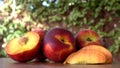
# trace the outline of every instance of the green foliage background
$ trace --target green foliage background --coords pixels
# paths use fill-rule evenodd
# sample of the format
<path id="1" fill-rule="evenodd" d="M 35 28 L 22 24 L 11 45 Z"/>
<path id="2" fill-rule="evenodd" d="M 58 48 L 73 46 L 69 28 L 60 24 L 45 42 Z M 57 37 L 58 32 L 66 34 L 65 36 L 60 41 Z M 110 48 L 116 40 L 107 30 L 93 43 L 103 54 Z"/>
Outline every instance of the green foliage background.
<path id="1" fill-rule="evenodd" d="M 96 31 L 103 39 L 104 43 L 104 46 L 108 48 L 113 54 L 117 54 L 119 52 L 120 46 L 120 4 L 119 6 L 120 2 L 119 0 L 4 0 L 4 3 L 7 4 L 3 9 L 5 11 L 0 11 L 0 17 L 3 19 L 0 19 L 0 32 L 1 40 L 4 44 L 5 43 L 11 39 L 11 38 L 18 37 L 25 33 L 27 31 L 31 30 L 32 27 L 35 26 L 45 30 L 48 30 L 54 27 L 61 27 L 65 28 L 69 30 L 75 34 L 80 30 L 86 28 L 92 29 Z M 2 14 L 5 13 L 7 14 Z"/>

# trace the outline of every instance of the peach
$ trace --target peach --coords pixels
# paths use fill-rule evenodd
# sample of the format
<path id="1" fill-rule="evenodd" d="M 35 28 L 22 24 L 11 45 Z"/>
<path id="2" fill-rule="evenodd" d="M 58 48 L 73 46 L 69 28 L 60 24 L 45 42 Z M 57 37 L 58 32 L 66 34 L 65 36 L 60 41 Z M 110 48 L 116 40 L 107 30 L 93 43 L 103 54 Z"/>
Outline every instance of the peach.
<path id="1" fill-rule="evenodd" d="M 102 39 L 97 33 L 97 32 L 94 31 L 90 29 L 84 29 L 80 31 L 76 34 L 75 38 L 76 40 L 76 45 L 78 49 L 79 51 L 79 49 L 88 45 L 94 44 L 98 45 L 102 45 L 103 44 Z"/>
<path id="2" fill-rule="evenodd" d="M 100 45 L 90 45 L 85 47 L 84 47 L 79 50 L 78 51 L 71 54 L 70 54 L 64 62 L 64 64 L 101 64 L 104 63 L 102 64 L 108 63 L 112 63 L 112 56 L 111 52 L 107 49 Z"/>
<path id="3" fill-rule="evenodd" d="M 38 33 L 34 32 L 27 32 L 25 35 L 19 38 L 15 38 L 9 41 L 6 46 L 5 49 L 5 50 L 9 57 L 16 61 L 21 62 L 27 62 L 33 59 L 37 56 L 39 51 L 41 41 L 40 43 L 40 37 Z"/>
<path id="4" fill-rule="evenodd" d="M 62 62 L 66 59 L 68 55 L 75 51 L 76 51 L 75 44 L 75 40 L 71 32 L 65 29 L 61 28 L 54 28 L 50 30 L 49 30 L 46 34 L 44 38 L 44 43 L 43 47 L 44 55 L 50 60 L 57 62 Z"/>
<path id="5" fill-rule="evenodd" d="M 104 55 L 104 54 L 101 53 L 101 52 L 94 50 L 87 49 L 85 50 L 81 50 L 77 52 L 73 53 L 70 55 L 68 57 L 64 62 L 63 64 L 100 64 L 105 63 L 106 59 Z"/>
<path id="6" fill-rule="evenodd" d="M 89 49 L 96 50 L 101 52 L 105 55 L 106 59 L 106 63 L 111 63 L 112 61 L 112 53 L 107 49 L 100 45 L 101 46 L 95 45 L 89 45 L 91 46 L 87 46 L 81 49 Z"/>
<path id="7" fill-rule="evenodd" d="M 38 33 L 41 39 L 40 41 L 41 41 L 39 52 L 38 56 L 36 57 L 36 61 L 44 61 L 46 58 L 43 53 L 43 40 L 46 33 L 45 30 L 41 29 L 37 27 L 36 28 L 32 28 L 32 31 Z"/>

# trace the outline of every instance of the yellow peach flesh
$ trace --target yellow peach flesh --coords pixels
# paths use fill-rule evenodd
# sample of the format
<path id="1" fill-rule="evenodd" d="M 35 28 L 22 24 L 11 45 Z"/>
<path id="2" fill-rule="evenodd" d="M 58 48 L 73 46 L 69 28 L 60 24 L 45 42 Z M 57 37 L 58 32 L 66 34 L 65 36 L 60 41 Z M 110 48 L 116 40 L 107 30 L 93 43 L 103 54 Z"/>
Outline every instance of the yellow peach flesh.
<path id="1" fill-rule="evenodd" d="M 106 60 L 104 55 L 100 52 L 95 50 L 80 50 L 80 51 L 73 53 L 70 55 L 68 57 L 63 64 L 98 64 L 105 63 Z"/>
<path id="2" fill-rule="evenodd" d="M 87 46 L 81 49 L 89 49 L 93 50 L 91 49 L 96 50 L 102 52 L 105 56 L 107 60 L 106 59 L 106 63 L 112 63 L 112 53 L 107 49 L 100 45 L 89 45 L 91 46 Z"/>
<path id="3" fill-rule="evenodd" d="M 20 44 L 23 42 L 19 43 L 20 39 L 21 38 L 16 38 L 12 40 L 7 44 L 6 49 L 7 53 L 13 55 L 11 54 L 16 54 L 21 53 L 25 51 L 27 51 L 33 49 L 38 43 L 40 38 L 38 34 L 34 32 L 29 32 L 25 34 L 24 37 L 28 38 L 28 41 L 24 44 Z"/>

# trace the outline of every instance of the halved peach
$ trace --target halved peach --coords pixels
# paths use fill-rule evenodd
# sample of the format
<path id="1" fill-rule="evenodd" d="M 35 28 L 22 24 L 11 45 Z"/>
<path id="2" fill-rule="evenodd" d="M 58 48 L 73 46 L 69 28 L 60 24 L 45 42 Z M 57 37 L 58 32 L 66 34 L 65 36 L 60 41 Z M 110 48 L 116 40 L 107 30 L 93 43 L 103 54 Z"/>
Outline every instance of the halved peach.
<path id="1" fill-rule="evenodd" d="M 17 61 L 22 62 L 26 62 L 32 60 L 34 58 L 35 58 L 39 51 L 40 47 L 40 38 L 39 34 L 38 34 L 35 32 L 27 32 L 25 35 L 19 38 L 15 38 L 9 41 L 6 46 L 5 48 L 6 52 L 10 58 L 11 58 Z"/>

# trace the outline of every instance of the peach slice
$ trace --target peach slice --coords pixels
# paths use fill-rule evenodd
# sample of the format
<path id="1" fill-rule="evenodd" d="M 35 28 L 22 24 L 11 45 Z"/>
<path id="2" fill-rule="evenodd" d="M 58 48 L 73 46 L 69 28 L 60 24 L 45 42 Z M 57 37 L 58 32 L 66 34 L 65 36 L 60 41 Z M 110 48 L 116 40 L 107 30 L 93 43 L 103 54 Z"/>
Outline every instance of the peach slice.
<path id="1" fill-rule="evenodd" d="M 112 56 L 111 52 L 107 49 L 100 45 L 101 46 L 97 45 L 90 45 L 85 47 L 84 47 L 76 52 L 75 52 L 68 56 L 66 60 L 65 59 L 64 64 L 95 64 L 108 63 L 112 63 Z"/>
<path id="2" fill-rule="evenodd" d="M 106 58 L 106 63 L 112 63 L 112 56 L 111 52 L 107 49 L 100 45 L 101 46 L 95 45 L 89 45 L 91 46 L 87 46 L 83 48 L 82 47 L 82 51 L 84 49 L 90 49 L 102 52 L 105 56 Z"/>
<path id="3" fill-rule="evenodd" d="M 85 50 L 80 50 L 77 52 L 75 52 L 68 56 L 68 57 L 64 62 L 63 64 L 101 64 L 106 62 L 106 58 L 105 58 L 104 54 L 101 54 L 103 53 L 95 50 L 87 49 L 86 50 L 84 49 Z"/>

